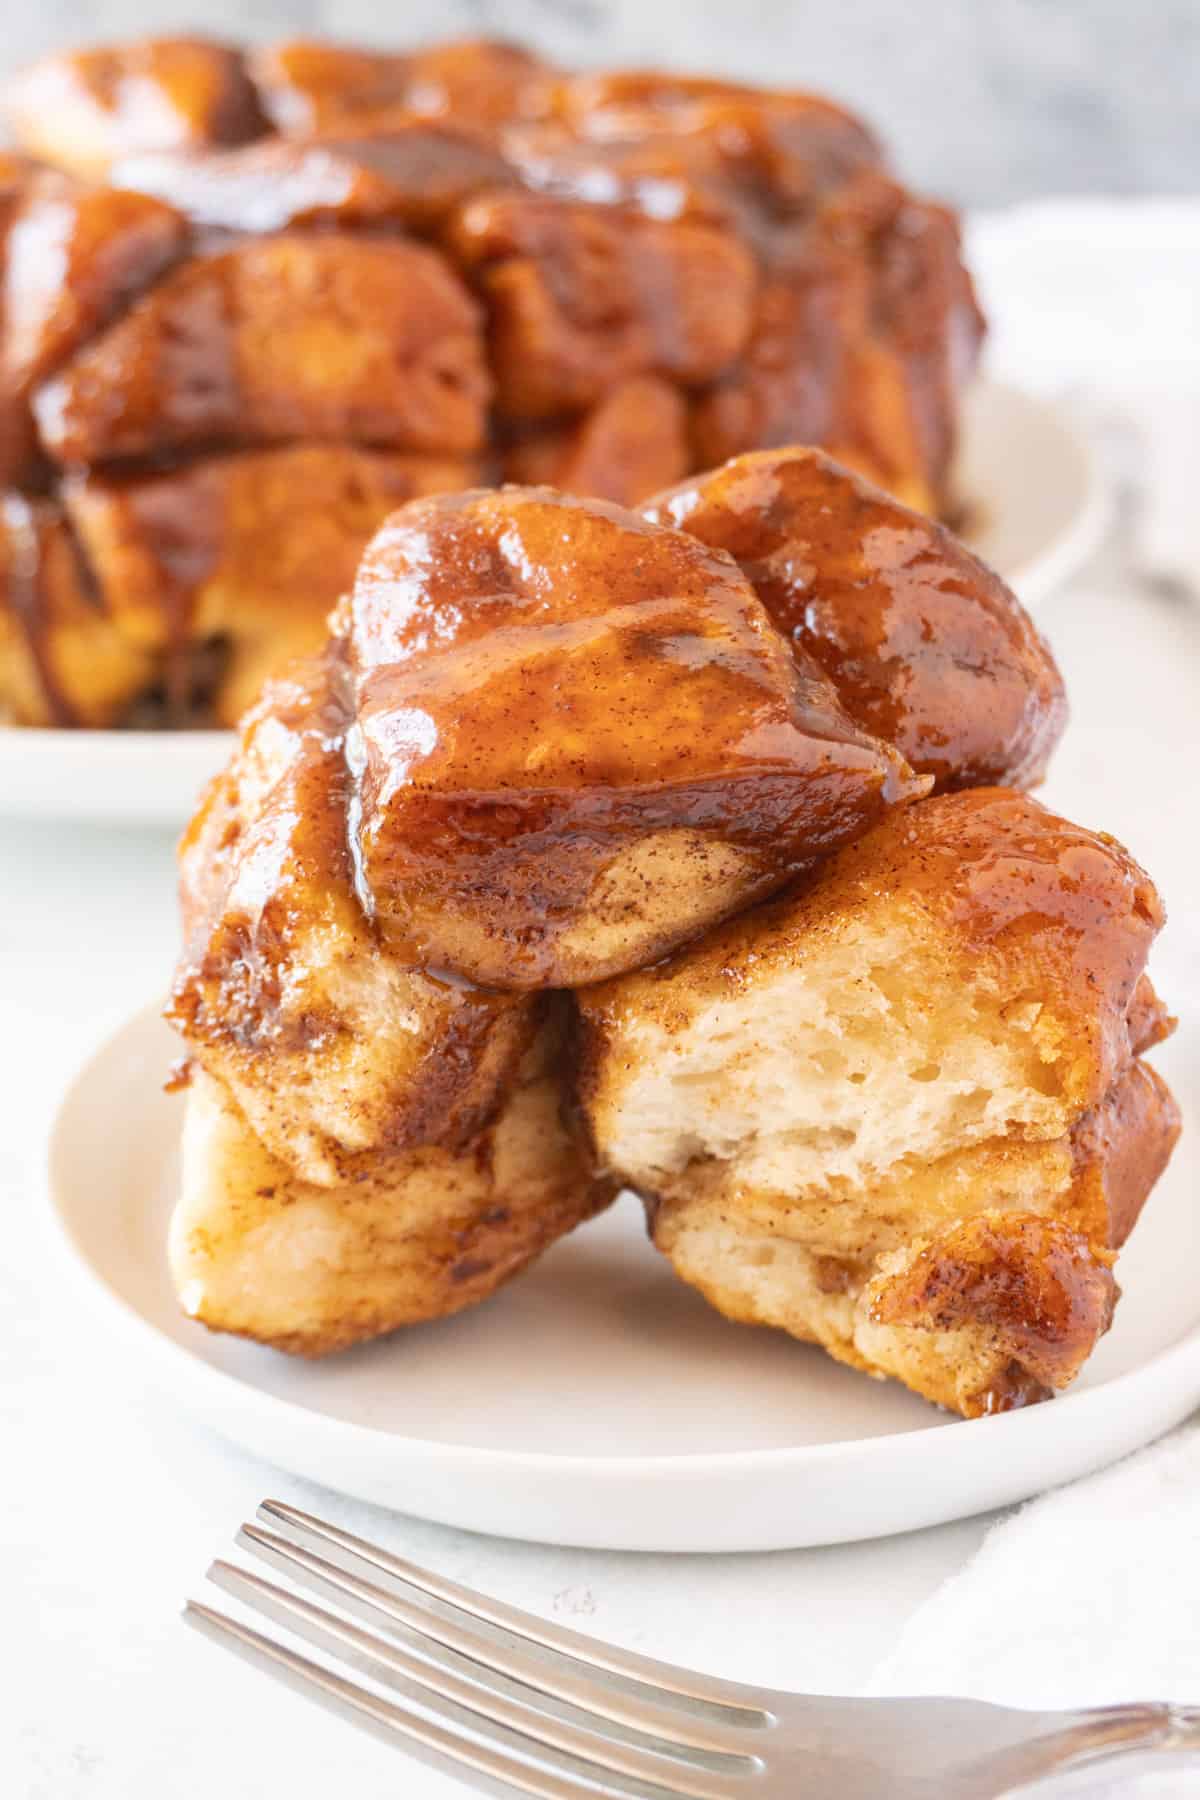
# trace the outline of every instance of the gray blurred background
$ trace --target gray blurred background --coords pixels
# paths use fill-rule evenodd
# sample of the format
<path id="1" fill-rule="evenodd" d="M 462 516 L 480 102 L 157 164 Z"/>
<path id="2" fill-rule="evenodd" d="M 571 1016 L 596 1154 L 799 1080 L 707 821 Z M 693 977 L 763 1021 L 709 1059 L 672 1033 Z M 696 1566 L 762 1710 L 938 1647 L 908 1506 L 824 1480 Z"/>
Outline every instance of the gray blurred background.
<path id="1" fill-rule="evenodd" d="M 456 32 L 499 32 L 522 38 L 554 57 L 582 64 L 652 61 L 789 85 L 814 86 L 864 111 L 886 135 L 910 180 L 958 201 L 990 205 L 1045 192 L 1139 193 L 1200 190 L 1200 0 L 826 0 L 817 6 L 797 0 L 486 0 L 414 0 L 389 7 L 374 0 L 0 0 L 0 71 L 73 40 L 186 28 L 257 39 L 296 29 L 393 45 Z"/>

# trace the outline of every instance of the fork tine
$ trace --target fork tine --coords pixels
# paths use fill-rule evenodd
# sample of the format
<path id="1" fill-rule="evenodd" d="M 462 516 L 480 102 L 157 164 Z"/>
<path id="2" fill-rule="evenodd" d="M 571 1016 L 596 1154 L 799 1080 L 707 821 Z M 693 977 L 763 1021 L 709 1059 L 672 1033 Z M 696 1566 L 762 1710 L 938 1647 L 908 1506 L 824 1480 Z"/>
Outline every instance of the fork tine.
<path id="1" fill-rule="evenodd" d="M 666 1791 L 682 1800 L 732 1800 L 740 1783 L 662 1754 L 637 1748 L 572 1724 L 464 1680 L 314 1604 L 255 1573 L 224 1561 L 211 1566 L 208 1577 L 229 1593 L 373 1679 L 407 1690 L 423 1708 L 479 1734 L 487 1721 L 498 1727 L 504 1740 L 517 1736 L 516 1753 L 525 1756 L 550 1749 L 569 1761 L 573 1771 L 595 1780 L 597 1773 L 626 1776 L 654 1791 Z M 751 1775 L 762 1769 L 757 1759 L 740 1758 L 730 1767 Z"/>
<path id="2" fill-rule="evenodd" d="M 654 1700 L 681 1704 L 740 1728 L 760 1729 L 775 1723 L 757 1695 L 732 1683 L 610 1646 L 483 1595 L 408 1562 L 375 1545 L 288 1504 L 268 1499 L 258 1507 L 258 1517 L 283 1525 L 363 1561 L 392 1580 L 413 1588 L 442 1606 L 529 1643 L 569 1663 L 582 1664 L 640 1688 L 649 1689 Z"/>
<path id="3" fill-rule="evenodd" d="M 311 1697 L 315 1697 L 392 1741 L 397 1738 L 485 1779 L 538 1800 L 592 1800 L 605 1789 L 587 1785 L 553 1771 L 540 1770 L 465 1738 L 460 1738 L 435 1723 L 378 1696 L 236 1620 L 201 1603 L 189 1600 L 184 1606 L 184 1618 L 202 1632 Z"/>
<path id="4" fill-rule="evenodd" d="M 472 1681 L 494 1686 L 494 1675 L 527 1691 L 521 1697 L 527 1702 L 530 1689 L 542 1703 L 554 1701 L 673 1748 L 723 1757 L 745 1754 L 745 1743 L 691 1715 L 669 1710 L 574 1673 L 571 1666 L 543 1659 L 521 1649 L 496 1644 L 460 1625 L 344 1569 L 291 1540 L 249 1523 L 239 1532 L 239 1540 L 295 1580 L 335 1594 L 338 1605 L 373 1625 L 398 1626 L 418 1638 L 422 1656 L 445 1665 L 448 1660 Z"/>

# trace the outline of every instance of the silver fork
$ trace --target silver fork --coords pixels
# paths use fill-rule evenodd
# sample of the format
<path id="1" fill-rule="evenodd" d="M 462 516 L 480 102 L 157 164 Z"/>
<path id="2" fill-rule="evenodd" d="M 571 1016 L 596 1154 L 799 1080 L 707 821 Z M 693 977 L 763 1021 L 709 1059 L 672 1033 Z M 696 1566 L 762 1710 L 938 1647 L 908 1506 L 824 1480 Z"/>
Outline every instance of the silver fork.
<path id="1" fill-rule="evenodd" d="M 1200 1751 L 1200 1710 L 1149 1702 L 1087 1711 L 1034 1713 L 953 1699 L 856 1700 L 753 1689 L 616 1649 L 445 1580 L 291 1506 L 268 1499 L 237 1535 L 240 1545 L 339 1607 L 337 1613 L 250 1569 L 222 1560 L 209 1567 L 209 1579 L 241 1602 L 370 1680 L 368 1688 L 206 1604 L 188 1600 L 184 1616 L 205 1633 L 367 1728 L 492 1792 L 558 1800 L 811 1800 L 991 1800 L 1059 1770 L 1104 1762 L 1132 1751 Z M 401 1692 L 409 1705 L 390 1700 L 379 1688 Z"/>

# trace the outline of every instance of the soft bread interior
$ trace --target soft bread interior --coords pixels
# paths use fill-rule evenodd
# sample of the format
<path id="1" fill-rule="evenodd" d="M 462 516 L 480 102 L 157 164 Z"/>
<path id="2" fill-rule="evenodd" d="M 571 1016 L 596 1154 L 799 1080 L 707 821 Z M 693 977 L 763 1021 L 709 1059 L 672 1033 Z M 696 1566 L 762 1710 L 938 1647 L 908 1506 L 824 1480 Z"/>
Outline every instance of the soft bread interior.
<path id="1" fill-rule="evenodd" d="M 681 1034 L 669 1013 L 630 1020 L 623 1041 L 624 1080 L 611 1119 L 605 1154 L 631 1178 L 655 1190 L 691 1164 L 711 1159 L 736 1170 L 739 1186 L 787 1194 L 845 1193 L 888 1177 L 902 1186 L 920 1165 L 1005 1135 L 1035 1140 L 1061 1136 L 1069 1121 L 1059 1082 L 1059 1035 L 1035 996 L 1007 991 L 982 968 L 974 974 L 954 964 L 921 913 L 899 905 L 882 922 L 855 919 L 818 955 L 700 1005 Z"/>
<path id="2" fill-rule="evenodd" d="M 191 1077 L 183 1136 L 181 1191 L 168 1234 L 170 1270 L 185 1311 L 214 1330 L 235 1332 L 295 1353 L 321 1355 L 408 1325 L 454 1313 L 485 1298 L 565 1232 L 603 1206 L 612 1190 L 592 1181 L 584 1160 L 560 1116 L 559 1087 L 552 1075 L 530 1063 L 493 1123 L 459 1152 L 429 1146 L 379 1159 L 370 1176 L 334 1188 L 305 1182 L 262 1145 L 222 1084 L 199 1069 Z"/>

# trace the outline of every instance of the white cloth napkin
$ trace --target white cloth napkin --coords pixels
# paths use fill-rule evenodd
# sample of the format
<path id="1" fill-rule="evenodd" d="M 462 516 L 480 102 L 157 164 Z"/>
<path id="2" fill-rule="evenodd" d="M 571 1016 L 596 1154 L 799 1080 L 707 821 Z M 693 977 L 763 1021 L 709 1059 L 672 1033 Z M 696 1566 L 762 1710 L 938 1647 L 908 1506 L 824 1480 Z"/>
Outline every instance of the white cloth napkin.
<path id="1" fill-rule="evenodd" d="M 973 220 L 969 248 L 993 327 L 988 359 L 993 373 L 1059 399 L 1092 436 L 1124 491 L 1116 540 L 1079 585 L 1072 602 L 1081 605 L 1090 585 L 1144 590 L 1144 607 L 1162 607 L 1164 590 L 1200 598 L 1200 510 L 1195 489 L 1200 453 L 1200 202 L 1139 203 L 1054 201 Z M 1026 1707 L 1077 1706 L 1151 1698 L 1200 1703 L 1200 1426 L 1192 1424 L 1103 1473 L 1042 1496 L 995 1525 L 972 1560 L 918 1609 L 873 1674 L 866 1691 L 878 1694 L 956 1693 Z M 1200 1794 L 1198 1767 L 1162 1760 L 1104 1778 L 1090 1770 L 1053 1785 L 1054 1794 L 1165 1800 Z M 1163 986 L 1184 1015 L 1200 1010 L 1199 933 L 1195 893 L 1174 893 L 1171 971 Z M 1188 729 L 1193 750 L 1200 742 L 1200 669 Z M 1146 818 L 1147 830 L 1170 858 L 1168 821 Z"/>
<path id="2" fill-rule="evenodd" d="M 875 1694 L 960 1694 L 1030 1708 L 1102 1704 L 1149 1698 L 1195 1703 L 1200 1695 L 1200 1427 L 1193 1424 L 1098 1475 L 1044 1495 L 994 1527 L 967 1568 L 946 1582 L 915 1614 L 867 1686 Z M 1195 1796 L 1200 1790 L 1200 1772 L 1195 1761 L 1172 1768 L 1147 1765 L 1106 1781 L 1093 1771 L 1055 1785 L 1055 1793 L 1100 1796 Z"/>
<path id="3" fill-rule="evenodd" d="M 1195 501 L 1195 473 L 1200 455 L 1200 200 L 1127 201 L 1056 199 L 974 218 L 967 246 L 992 323 L 987 359 L 994 374 L 1076 404 L 1095 427 L 1106 428 L 1116 471 L 1135 492 L 1131 529 L 1137 562 L 1148 579 L 1200 596 L 1200 508 Z"/>

